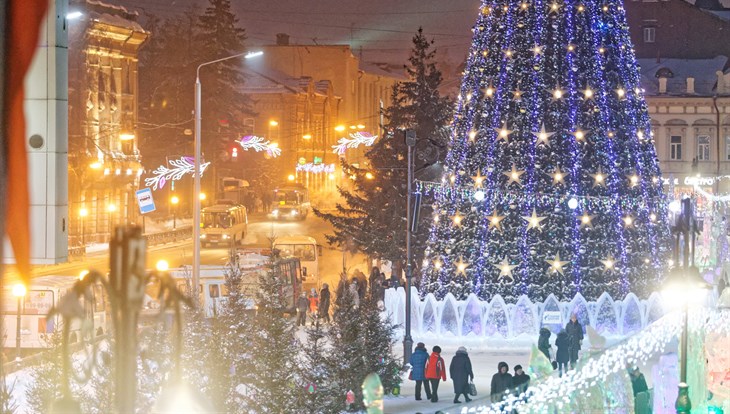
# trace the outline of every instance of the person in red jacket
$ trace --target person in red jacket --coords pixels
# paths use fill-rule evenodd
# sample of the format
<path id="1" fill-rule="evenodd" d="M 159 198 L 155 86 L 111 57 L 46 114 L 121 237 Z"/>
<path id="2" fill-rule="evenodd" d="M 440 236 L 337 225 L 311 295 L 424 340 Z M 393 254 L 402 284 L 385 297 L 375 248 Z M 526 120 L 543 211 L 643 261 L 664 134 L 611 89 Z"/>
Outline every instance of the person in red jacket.
<path id="1" fill-rule="evenodd" d="M 438 396 L 437 392 L 440 380 L 447 381 L 446 374 L 445 363 L 443 359 L 440 355 L 441 349 L 439 346 L 434 346 L 431 354 L 426 364 L 425 373 L 425 378 L 431 383 L 431 402 L 438 402 Z"/>

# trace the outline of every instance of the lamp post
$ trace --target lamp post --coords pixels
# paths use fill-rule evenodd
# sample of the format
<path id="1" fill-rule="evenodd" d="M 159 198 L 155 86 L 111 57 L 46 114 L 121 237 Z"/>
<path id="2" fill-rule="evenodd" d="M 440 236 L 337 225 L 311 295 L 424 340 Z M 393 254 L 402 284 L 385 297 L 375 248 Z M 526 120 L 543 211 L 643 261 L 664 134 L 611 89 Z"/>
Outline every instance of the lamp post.
<path id="1" fill-rule="evenodd" d="M 202 67 L 216 63 L 240 57 L 249 58 L 259 56 L 264 52 L 244 52 L 200 64 L 196 70 L 195 95 L 195 125 L 194 148 L 194 194 L 201 194 L 201 188 L 200 173 L 201 157 L 201 86 L 199 74 Z M 193 256 L 192 283 L 193 297 L 197 298 L 198 292 L 197 292 L 200 274 L 200 224 L 201 202 L 200 197 L 193 197 Z"/>
<path id="2" fill-rule="evenodd" d="M 84 253 L 86 252 L 85 233 L 85 224 L 86 218 L 88 215 L 88 211 L 86 208 L 82 207 L 79 211 L 79 216 L 81 223 L 81 227 L 82 245 L 84 249 Z"/>
<path id="3" fill-rule="evenodd" d="M 412 183 L 413 174 L 412 157 L 413 149 L 416 144 L 417 137 L 414 130 L 407 130 L 405 133 L 405 141 L 408 148 L 407 157 L 407 207 L 406 216 L 406 256 L 407 261 L 406 268 L 406 296 L 405 304 L 406 308 L 405 315 L 405 331 L 403 343 L 404 347 L 404 364 L 409 363 L 412 351 L 413 341 L 411 334 L 411 295 L 412 273 L 411 225 L 411 218 L 412 214 L 411 209 Z"/>
<path id="4" fill-rule="evenodd" d="M 110 204 L 107 206 L 109 225 L 109 231 L 110 235 L 112 234 L 113 226 L 113 214 L 116 210 L 117 208 L 115 204 Z"/>
<path id="5" fill-rule="evenodd" d="M 179 198 L 175 195 L 173 196 L 172 196 L 170 200 L 172 205 L 173 215 L 173 230 L 177 229 L 176 228 L 176 217 L 177 207 L 179 202 Z"/>
<path id="6" fill-rule="evenodd" d="M 13 295 L 17 298 L 17 306 L 16 329 L 16 363 L 20 363 L 21 357 L 21 323 L 22 301 L 27 291 L 26 287 L 22 283 L 18 283 L 13 286 L 12 291 Z"/>

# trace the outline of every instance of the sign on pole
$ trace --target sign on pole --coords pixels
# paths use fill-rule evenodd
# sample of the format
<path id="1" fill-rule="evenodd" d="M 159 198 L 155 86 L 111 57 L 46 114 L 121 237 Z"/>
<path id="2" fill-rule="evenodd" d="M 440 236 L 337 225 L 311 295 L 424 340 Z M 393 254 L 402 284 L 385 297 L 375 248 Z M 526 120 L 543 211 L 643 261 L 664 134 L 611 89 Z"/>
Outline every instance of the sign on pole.
<path id="1" fill-rule="evenodd" d="M 155 211 L 155 205 L 153 199 L 152 192 L 150 188 L 144 188 L 136 191 L 136 195 L 141 214 L 143 214 Z"/>

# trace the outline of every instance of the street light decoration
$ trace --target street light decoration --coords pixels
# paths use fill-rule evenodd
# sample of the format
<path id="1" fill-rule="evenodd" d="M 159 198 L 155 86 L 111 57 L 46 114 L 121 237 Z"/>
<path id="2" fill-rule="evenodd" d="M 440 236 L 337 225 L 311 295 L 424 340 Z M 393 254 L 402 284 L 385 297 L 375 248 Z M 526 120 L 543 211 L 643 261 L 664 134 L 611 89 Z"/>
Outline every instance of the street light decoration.
<path id="1" fill-rule="evenodd" d="M 163 165 L 156 168 L 153 172 L 153 176 L 151 177 L 145 178 L 145 185 L 155 190 L 163 188 L 167 182 L 171 180 L 174 181 L 181 179 L 186 174 L 194 175 L 195 166 L 193 157 L 184 156 L 179 159 L 174 159 L 168 161 L 172 168 L 169 168 Z M 201 176 L 210 164 L 210 162 L 200 164 L 200 174 Z"/>
<path id="2" fill-rule="evenodd" d="M 281 149 L 279 148 L 277 143 L 273 143 L 265 138 L 252 135 L 248 135 L 240 139 L 239 143 L 244 150 L 254 149 L 257 152 L 266 152 L 269 156 L 274 157 L 281 155 Z"/>
<path id="3" fill-rule="evenodd" d="M 368 132 L 358 132 L 349 133 L 350 138 L 344 137 L 340 138 L 337 145 L 332 145 L 333 153 L 340 155 L 344 154 L 348 148 L 356 148 L 362 145 L 368 146 L 372 146 L 378 135 L 373 135 Z"/>

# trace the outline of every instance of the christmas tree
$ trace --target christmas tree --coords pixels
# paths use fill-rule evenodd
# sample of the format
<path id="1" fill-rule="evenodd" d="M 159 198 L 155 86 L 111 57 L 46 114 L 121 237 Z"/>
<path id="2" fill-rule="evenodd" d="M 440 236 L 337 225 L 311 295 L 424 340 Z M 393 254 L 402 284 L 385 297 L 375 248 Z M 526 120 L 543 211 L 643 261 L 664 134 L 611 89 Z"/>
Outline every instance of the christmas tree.
<path id="1" fill-rule="evenodd" d="M 329 404 L 336 396 L 332 395 L 330 388 L 330 373 L 327 361 L 328 350 L 326 349 L 327 333 L 324 329 L 322 318 L 315 317 L 312 325 L 305 328 L 307 336 L 300 354 L 301 359 L 298 364 L 298 401 L 297 405 L 299 413 L 319 414 L 325 412 L 323 408 Z"/>
<path id="2" fill-rule="evenodd" d="M 422 290 L 442 297 L 449 292 L 462 299 L 472 292 L 483 299 L 499 294 L 512 302 L 522 294 L 539 301 L 552 293 L 564 300 L 579 293 L 591 300 L 606 292 L 619 299 L 629 292 L 645 294 L 654 287 L 666 261 L 668 227 L 651 127 L 621 1 L 484 1 L 476 23 L 454 118 L 450 145 L 442 183 L 420 183 L 421 191 L 435 195 L 434 213 Z"/>

